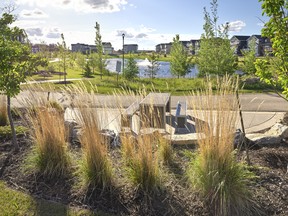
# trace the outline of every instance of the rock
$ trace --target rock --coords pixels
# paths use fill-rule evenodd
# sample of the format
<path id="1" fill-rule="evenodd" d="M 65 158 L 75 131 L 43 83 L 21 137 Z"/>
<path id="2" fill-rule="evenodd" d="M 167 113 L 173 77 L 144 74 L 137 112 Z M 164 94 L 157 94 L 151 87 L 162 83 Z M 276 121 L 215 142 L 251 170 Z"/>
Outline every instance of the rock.
<path id="1" fill-rule="evenodd" d="M 284 125 L 280 123 L 276 123 L 272 128 L 271 126 L 271 129 L 265 133 L 265 135 L 270 136 L 278 136 L 282 139 L 288 139 L 288 126 L 286 125 Z"/>
<path id="2" fill-rule="evenodd" d="M 80 137 L 82 133 L 82 132 L 81 128 L 75 120 L 65 120 L 64 124 L 68 135 L 67 136 L 67 141 L 72 144 L 76 144 L 80 145 Z"/>
<path id="3" fill-rule="evenodd" d="M 282 139 L 281 140 L 280 136 L 271 135 L 263 134 L 246 134 L 247 138 L 254 142 L 254 143 L 260 147 L 262 147 L 272 145 L 277 145 L 281 143 Z"/>
<path id="4" fill-rule="evenodd" d="M 106 129 L 102 129 L 100 132 L 100 133 L 103 138 L 105 142 L 106 143 L 110 145 L 110 147 L 119 147 L 121 144 L 120 140 L 119 135 L 118 135 L 112 130 Z"/>
<path id="5" fill-rule="evenodd" d="M 236 129 L 234 140 L 234 148 L 244 149 L 246 144 L 249 148 L 253 148 L 258 147 L 255 143 L 256 142 L 254 142 L 246 136 L 245 135 L 241 130 L 242 129 Z"/>

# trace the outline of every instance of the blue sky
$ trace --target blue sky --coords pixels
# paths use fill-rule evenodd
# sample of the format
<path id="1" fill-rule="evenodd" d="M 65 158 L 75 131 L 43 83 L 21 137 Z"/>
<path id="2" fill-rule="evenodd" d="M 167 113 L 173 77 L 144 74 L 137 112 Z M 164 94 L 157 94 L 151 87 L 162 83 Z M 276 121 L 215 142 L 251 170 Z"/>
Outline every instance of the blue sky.
<path id="1" fill-rule="evenodd" d="M 113 47 L 117 50 L 122 48 L 122 33 L 125 33 L 125 44 L 137 43 L 140 49 L 154 49 L 157 44 L 162 43 L 171 42 L 177 33 L 180 35 L 180 40 L 199 39 L 203 31 L 203 8 L 206 7 L 210 12 L 210 0 L 13 0 L 9 0 L 17 6 L 15 13 L 19 15 L 15 25 L 25 29 L 29 36 L 29 39 L 34 43 L 43 41 L 47 43 L 56 43 L 61 41 L 60 34 L 63 33 L 68 47 L 72 43 L 81 43 L 94 44 L 95 36 L 95 21 L 99 23 L 103 42 L 111 42 Z M 245 35 L 260 34 L 263 25 L 260 20 L 267 21 L 267 17 L 262 17 L 261 4 L 256 0 L 218 0 L 218 8 L 219 24 L 230 22 L 230 36 L 237 35 Z M 1 0 L 0 7 L 1 7 L 6 0 Z"/>

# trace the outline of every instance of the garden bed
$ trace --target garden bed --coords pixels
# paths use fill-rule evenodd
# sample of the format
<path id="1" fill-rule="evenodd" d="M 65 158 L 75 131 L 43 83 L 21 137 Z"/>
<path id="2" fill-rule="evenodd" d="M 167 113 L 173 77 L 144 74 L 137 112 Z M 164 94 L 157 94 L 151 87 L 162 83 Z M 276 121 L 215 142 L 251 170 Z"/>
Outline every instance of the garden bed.
<path id="1" fill-rule="evenodd" d="M 125 172 L 119 148 L 114 148 L 109 150 L 113 165 L 114 180 L 114 187 L 108 191 L 97 190 L 91 191 L 87 191 L 79 190 L 78 184 L 79 179 L 75 175 L 71 175 L 63 179 L 53 179 L 48 181 L 30 172 L 25 172 L 25 164 L 27 164 L 27 155 L 31 154 L 32 146 L 31 139 L 27 136 L 18 137 L 21 150 L 17 153 L 12 153 L 11 140 L 3 139 L 0 142 L 0 179 L 6 182 L 10 187 L 28 194 L 37 199 L 42 199 L 54 201 L 67 205 L 91 210 L 96 213 L 99 212 L 109 215 L 208 215 L 208 211 L 205 207 L 202 200 L 197 192 L 193 191 L 189 186 L 185 173 L 191 157 L 190 153 L 195 151 L 194 146 L 174 146 L 175 157 L 172 164 L 168 165 L 161 165 L 162 175 L 161 188 L 152 194 L 146 194 L 136 187 L 131 184 L 129 180 L 125 178 Z M 252 170 L 257 174 L 258 178 L 251 183 L 251 189 L 256 202 L 265 215 L 288 215 L 288 176 L 287 172 L 288 156 L 288 144 L 284 143 L 280 145 L 251 150 L 250 153 L 251 162 L 253 166 Z M 71 146 L 70 149 L 75 160 L 80 158 L 80 148 Z M 245 153 L 241 153 L 244 157 Z"/>

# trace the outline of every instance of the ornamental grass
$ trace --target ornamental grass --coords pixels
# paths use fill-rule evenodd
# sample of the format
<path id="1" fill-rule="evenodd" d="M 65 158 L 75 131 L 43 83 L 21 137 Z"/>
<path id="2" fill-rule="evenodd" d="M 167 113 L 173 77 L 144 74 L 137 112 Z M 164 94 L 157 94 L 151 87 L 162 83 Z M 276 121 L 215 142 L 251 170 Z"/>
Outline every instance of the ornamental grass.
<path id="1" fill-rule="evenodd" d="M 242 162 L 236 161 L 236 152 L 234 149 L 234 136 L 236 129 L 236 123 L 238 120 L 238 103 L 236 98 L 236 94 L 238 83 L 233 78 L 225 77 L 218 80 L 216 91 L 212 91 L 212 84 L 208 78 L 206 90 L 192 94 L 197 98 L 190 103 L 194 108 L 195 118 L 199 120 L 196 123 L 196 130 L 198 133 L 198 142 L 199 146 L 198 151 L 194 159 L 192 159 L 188 172 L 189 179 L 193 188 L 199 191 L 203 197 L 207 206 L 210 210 L 212 215 L 253 215 L 258 214 L 251 196 L 251 193 L 248 186 L 251 179 L 255 176 L 247 170 L 247 166 Z"/>

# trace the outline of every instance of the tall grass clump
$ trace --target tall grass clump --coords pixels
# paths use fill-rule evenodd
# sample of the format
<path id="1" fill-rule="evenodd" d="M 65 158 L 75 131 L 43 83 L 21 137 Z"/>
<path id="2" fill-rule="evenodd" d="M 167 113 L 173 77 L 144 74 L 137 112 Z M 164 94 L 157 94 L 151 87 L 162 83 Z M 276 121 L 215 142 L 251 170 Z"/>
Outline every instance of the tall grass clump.
<path id="1" fill-rule="evenodd" d="M 237 89 L 237 82 L 231 78 L 226 77 L 219 79 L 215 94 L 213 94 L 211 81 L 208 80 L 207 90 L 195 93 L 196 100 L 191 102 L 194 110 L 196 121 L 196 130 L 198 133 L 198 141 L 199 147 L 196 156 L 192 161 L 188 171 L 188 175 L 193 187 L 201 192 L 212 214 L 221 216 L 230 215 L 255 215 L 255 209 L 248 186 L 249 182 L 253 176 L 245 167 L 243 163 L 237 161 L 233 145 L 236 123 L 238 120 L 238 106 L 235 93 Z"/>
<path id="2" fill-rule="evenodd" d="M 124 160 L 127 170 L 128 176 L 135 185 L 141 189 L 146 192 L 152 192 L 158 188 L 160 179 L 159 175 L 158 158 L 157 153 L 155 147 L 155 141 L 152 135 L 147 135 L 139 136 L 135 138 L 130 135 L 126 134 L 121 137 L 122 145 L 122 152 Z"/>
<path id="3" fill-rule="evenodd" d="M 65 141 L 65 132 L 64 119 L 62 114 L 58 112 L 51 108 L 45 106 L 43 107 L 37 107 L 33 108 L 32 113 L 30 113 L 29 118 L 32 124 L 33 130 L 32 137 L 33 135 L 35 146 L 35 162 L 39 172 L 47 178 L 50 179 L 62 177 L 69 173 L 70 159 L 66 142 Z"/>
<path id="4" fill-rule="evenodd" d="M 56 109 L 54 104 L 50 103 L 47 99 L 47 92 L 39 86 L 36 86 L 27 88 L 27 97 L 17 100 L 21 105 L 27 109 L 19 114 L 23 120 L 31 130 L 31 134 L 34 144 L 32 154 L 27 160 L 29 168 L 36 169 L 37 172 L 49 180 L 60 178 L 65 176 L 70 173 L 71 162 L 67 144 L 65 140 L 66 138 L 66 132 L 64 123 L 63 110 Z M 37 87 L 37 90 L 34 88 Z"/>
<path id="5" fill-rule="evenodd" d="M 110 159 L 108 153 L 108 145 L 103 137 L 100 132 L 101 128 L 101 119 L 98 112 L 98 108 L 96 108 L 96 104 L 97 98 L 93 91 L 93 87 L 91 85 L 91 92 L 88 92 L 87 88 L 83 85 L 79 84 L 80 85 L 71 87 L 70 91 L 76 93 L 77 97 L 75 100 L 76 119 L 80 124 L 82 128 L 82 133 L 80 137 L 80 141 L 82 149 L 82 160 L 80 168 L 83 181 L 85 187 L 92 189 L 98 188 L 103 190 L 108 189 L 112 186 L 112 167 Z M 109 110 L 107 109 L 106 114 L 108 115 Z"/>
<path id="6" fill-rule="evenodd" d="M 6 98 L 5 96 L 0 94 L 0 126 L 4 126 L 8 125 L 8 118 L 7 109 Z"/>

